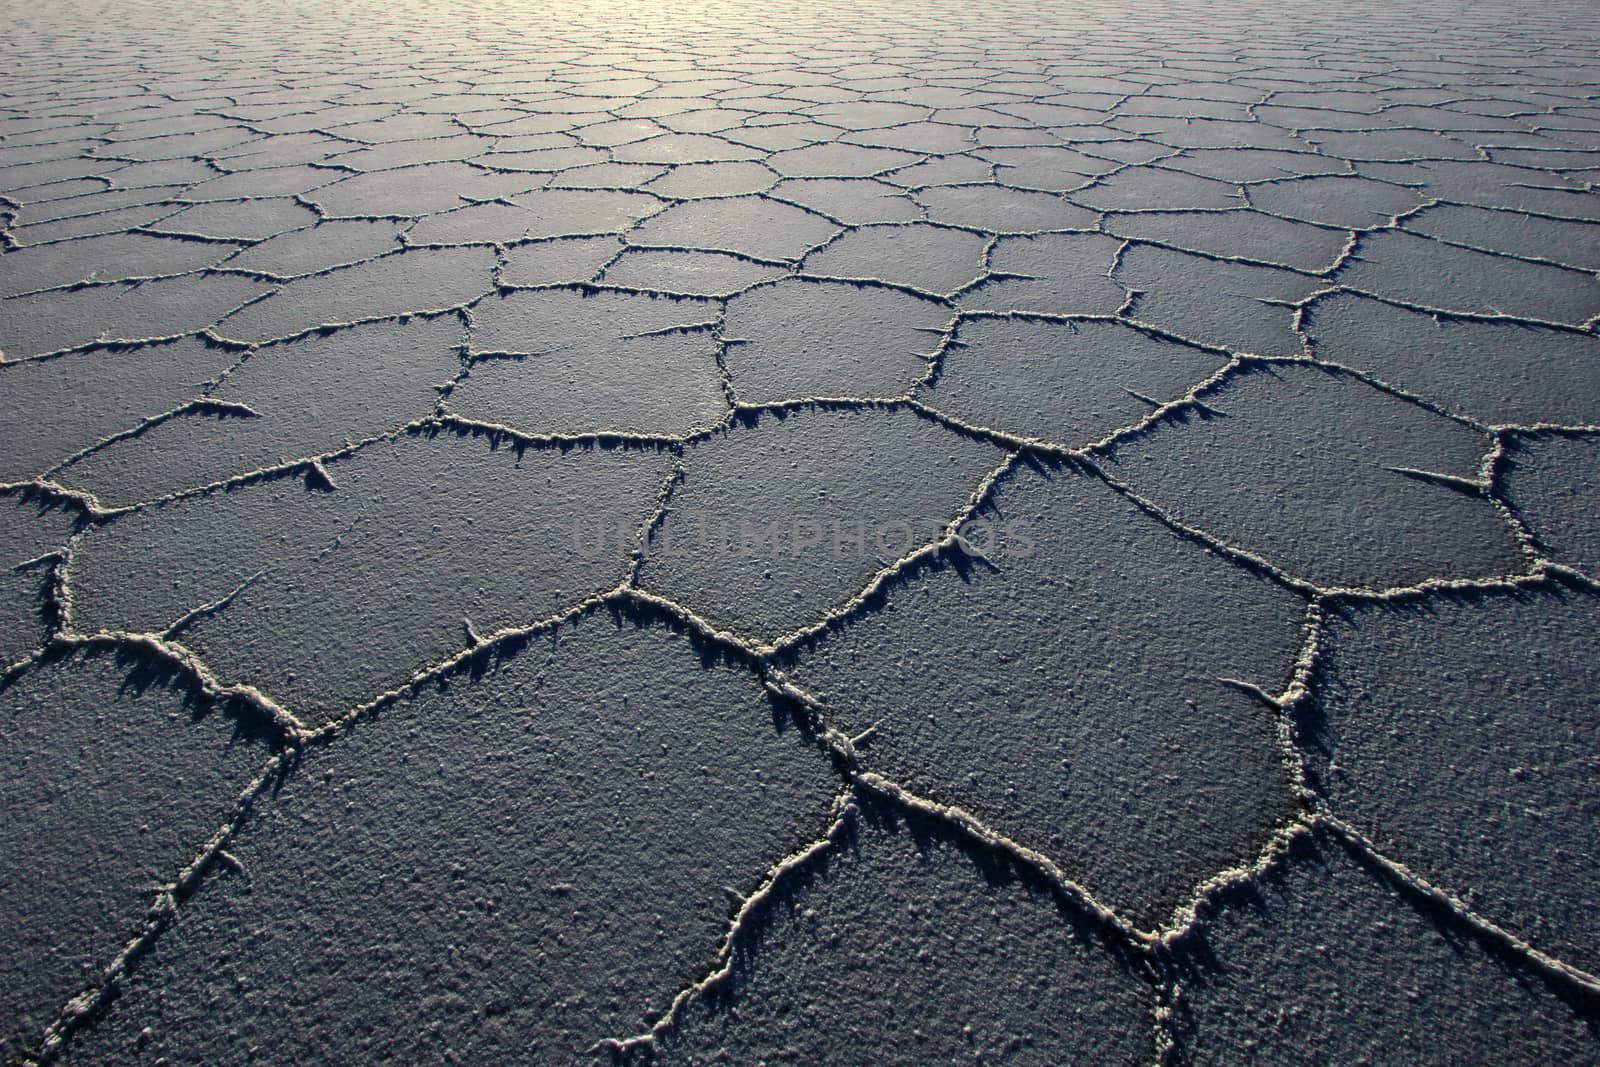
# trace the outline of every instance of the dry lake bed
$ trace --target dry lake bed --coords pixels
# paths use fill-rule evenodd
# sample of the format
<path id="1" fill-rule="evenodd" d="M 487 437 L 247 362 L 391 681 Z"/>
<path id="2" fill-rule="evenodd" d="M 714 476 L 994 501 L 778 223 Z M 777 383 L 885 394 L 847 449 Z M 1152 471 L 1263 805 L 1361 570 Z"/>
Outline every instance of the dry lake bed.
<path id="1" fill-rule="evenodd" d="M 25 1064 L 1542 1064 L 1600 1062 L 1600 27 L 1584 3 L 704 3 L 12 3 L 0 58 L 0 1060 Z"/>

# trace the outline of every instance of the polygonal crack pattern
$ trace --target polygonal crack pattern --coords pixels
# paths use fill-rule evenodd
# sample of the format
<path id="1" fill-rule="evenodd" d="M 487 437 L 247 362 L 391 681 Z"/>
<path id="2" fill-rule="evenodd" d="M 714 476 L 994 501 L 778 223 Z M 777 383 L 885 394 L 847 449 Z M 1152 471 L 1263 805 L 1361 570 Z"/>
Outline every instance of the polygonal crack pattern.
<path id="1" fill-rule="evenodd" d="M 1207 907 L 1201 926 L 1176 963 L 1174 1033 L 1185 1063 L 1233 1064 L 1242 1046 L 1263 1062 L 1298 1062 L 1312 1045 L 1327 1062 L 1474 1062 L 1492 1045 L 1496 1061 L 1521 1065 L 1581 1061 L 1593 1056 L 1594 1032 L 1572 1017 L 1585 1007 L 1548 974 L 1524 963 L 1455 915 L 1438 899 L 1417 891 L 1337 836 L 1324 833 L 1297 840 L 1284 857 L 1249 885 L 1222 894 Z"/>
<path id="2" fill-rule="evenodd" d="M 162 939 L 111 1021 L 76 1050 L 72 1061 L 101 1063 L 244 1058 L 266 1039 L 292 1058 L 311 1061 L 335 1047 L 354 1059 L 572 1062 L 604 1034 L 632 1029 L 709 966 L 734 893 L 754 891 L 770 858 L 800 847 L 824 826 L 835 784 L 826 759 L 750 676 L 667 628 L 601 613 L 565 625 L 396 703 L 329 746 L 311 752 L 241 826 L 225 866 L 201 889 L 195 910 Z M 297 1017 L 294 1035 L 268 1036 L 284 1011 Z M 363 973 L 360 1000 L 351 1004 L 349 974 Z M 227 983 L 226 1007 L 215 1000 L 218 981 Z"/>
<path id="3" fill-rule="evenodd" d="M 299 718 L 322 723 L 407 681 L 414 673 L 471 645 L 479 637 L 559 612 L 623 582 L 632 545 L 628 537 L 648 520 L 653 496 L 670 466 L 670 457 L 650 448 L 584 448 L 564 454 L 493 447 L 488 437 L 444 431 L 405 436 L 332 460 L 307 475 L 320 484 L 310 489 L 299 479 L 267 480 L 179 500 L 128 515 L 89 533 L 73 551 L 68 574 L 73 590 L 70 624 L 79 629 L 163 633 L 194 651 L 223 679 L 252 687 Z"/>
<path id="4" fill-rule="evenodd" d="M 1439 1061 L 1579 1062 L 1600 1056 L 1600 960 L 1595 954 L 1594 638 L 1600 591 L 1600 38 L 1582 4 L 1452 6 L 1426 22 L 1381 5 L 1038 5 L 570 5 L 187 5 L 184 18 L 142 1 L 19 6 L 0 52 L 0 500 L 0 875 L 11 916 L 0 935 L 0 1057 L 37 1063 L 298 1060 L 985 1062 Z"/>
<path id="5" fill-rule="evenodd" d="M 1152 1053 L 1143 1019 L 1150 1009 L 1136 963 L 1041 883 L 1002 856 L 951 833 L 939 820 L 870 800 L 850 805 L 809 863 L 775 884 L 750 922 L 753 950 L 735 955 L 724 980 L 683 1004 L 671 1032 L 648 1061 L 664 1065 L 718 1062 L 850 1062 L 865 1048 L 883 1049 L 873 1060 L 888 1064 L 960 1062 L 1139 1064 Z M 954 928 L 946 920 L 953 910 L 971 918 Z"/>
<path id="6" fill-rule="evenodd" d="M 1301 598 L 1157 524 L 1098 479 L 1069 468 L 1020 471 L 1000 484 L 987 509 L 968 524 L 966 537 L 981 559 L 957 550 L 885 595 L 883 606 L 800 651 L 793 673 L 845 732 L 871 735 L 860 747 L 863 763 L 915 791 L 966 810 L 1027 847 L 1044 854 L 1096 898 L 1147 928 L 1159 927 L 1213 872 L 1249 862 L 1293 809 L 1269 714 L 1238 686 L 1241 681 L 1274 692 L 1286 686 L 1300 642 Z"/>
<path id="7" fill-rule="evenodd" d="M 942 539 L 951 521 L 967 510 L 982 480 L 1006 458 L 993 444 L 954 433 L 926 416 L 905 409 L 813 407 L 768 415 L 689 444 L 663 520 L 654 531 L 638 576 L 642 588 L 697 607 L 709 624 L 762 644 L 821 623 L 877 575 L 892 570 L 898 560 Z"/>
<path id="8" fill-rule="evenodd" d="M 1411 585 L 1432 577 L 1474 577 L 1519 572 L 1526 564 L 1509 526 L 1479 479 L 1492 441 L 1480 431 L 1446 419 L 1341 372 L 1302 364 L 1248 369 L 1205 391 L 1201 405 L 1171 412 L 1144 433 L 1116 443 L 1107 456 L 1107 470 L 1180 520 L 1213 533 L 1321 586 L 1377 588 Z"/>
<path id="9" fill-rule="evenodd" d="M 7 902 L 1 939 L 7 948 L 0 969 L 0 998 L 6 1018 L 0 1048 L 9 1061 L 35 1041 L 67 1001 L 90 984 L 141 926 L 167 885 L 228 821 L 236 800 L 269 758 L 260 727 L 221 708 L 165 663 L 106 645 L 39 662 L 7 675 L 0 692 L 0 745 L 9 768 L 0 785 L 7 820 L 0 842 L 0 884 Z"/>
<path id="10" fill-rule="evenodd" d="M 1591 578 L 1600 579 L 1600 433 L 1560 433 L 1548 432 L 1510 438 L 1507 449 L 1504 480 L 1507 499 L 1540 547 L 1554 560 L 1579 569 Z"/>
<path id="11" fill-rule="evenodd" d="M 1600 926 L 1592 906 L 1600 892 L 1594 830 L 1600 803 L 1595 754 L 1600 743 L 1600 670 L 1585 645 L 1600 623 L 1600 599 L 1589 589 L 1552 583 L 1548 587 L 1437 595 L 1331 613 L 1310 695 L 1296 716 L 1313 788 L 1335 812 L 1407 866 L 1471 903 L 1476 911 L 1590 972 L 1600 971 Z"/>

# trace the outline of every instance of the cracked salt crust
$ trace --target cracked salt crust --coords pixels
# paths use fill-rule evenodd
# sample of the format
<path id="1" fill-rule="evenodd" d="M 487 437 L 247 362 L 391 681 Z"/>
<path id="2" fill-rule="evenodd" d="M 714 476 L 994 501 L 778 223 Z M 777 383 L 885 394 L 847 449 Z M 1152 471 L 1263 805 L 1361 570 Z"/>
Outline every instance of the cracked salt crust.
<path id="1" fill-rule="evenodd" d="M 1507 1063 L 1592 1059 L 1600 982 L 1589 945 L 1592 746 L 1584 747 L 1596 574 L 1598 43 L 1578 7 L 1473 7 L 1421 25 L 1387 8 L 1187 9 L 1151 0 L 1117 16 L 1076 1 L 1012 11 L 731 8 L 363 9 L 361 32 L 330 9 L 191 6 L 175 51 L 170 15 L 143 4 L 14 12 L 0 115 L 0 643 L 8 901 L 0 1055 L 32 1062 L 233 1061 L 268 1046 L 294 1058 L 696 1062 L 724 1059 L 1232 1062 L 1244 1057 L 1461 1061 L 1492 1045 Z M 866 526 L 915 519 L 913 535 L 876 547 Z"/>

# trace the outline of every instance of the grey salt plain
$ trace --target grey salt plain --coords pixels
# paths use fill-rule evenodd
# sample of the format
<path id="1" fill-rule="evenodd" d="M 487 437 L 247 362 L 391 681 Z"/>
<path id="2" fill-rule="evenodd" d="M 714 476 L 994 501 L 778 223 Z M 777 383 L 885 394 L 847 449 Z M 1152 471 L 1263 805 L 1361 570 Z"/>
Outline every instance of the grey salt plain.
<path id="1" fill-rule="evenodd" d="M 253 686 L 307 721 L 324 722 L 408 680 L 414 672 L 467 648 L 473 632 L 487 634 L 553 615 L 621 582 L 627 575 L 631 533 L 648 521 L 671 458 L 653 449 L 496 450 L 487 439 L 442 432 L 382 441 L 325 465 L 331 487 L 289 476 L 184 499 L 126 516 L 85 538 L 74 552 L 68 573 L 74 589 L 71 623 L 75 628 L 162 632 L 182 622 L 174 637 L 201 656 L 219 677 Z"/>
<path id="2" fill-rule="evenodd" d="M 1333 268 L 1350 241 L 1346 231 L 1287 220 L 1245 209 L 1226 211 L 1151 211 L 1109 216 L 1105 228 L 1119 237 L 1157 242 L 1187 251 L 1242 258 L 1261 263 L 1316 273 Z"/>
<path id="3" fill-rule="evenodd" d="M 919 396 L 933 409 L 973 426 L 1004 429 L 1008 433 L 1073 448 L 1088 445 L 1152 412 L 1154 405 L 1182 399 L 1195 381 L 1201 381 L 1225 365 L 1221 355 L 1152 336 L 1122 323 L 1102 322 L 1071 323 L 1002 319 L 965 323 L 955 335 L 959 343 L 944 352 L 937 376 L 919 388 Z"/>
<path id="4" fill-rule="evenodd" d="M 1519 323 L 1497 322 L 1428 314 L 1348 293 L 1334 293 L 1311 303 L 1302 324 L 1311 347 L 1318 357 L 1355 369 L 1448 411 L 1492 425 L 1518 423 L 1593 424 L 1600 420 L 1600 401 L 1590 384 L 1600 380 L 1600 339 L 1590 333 Z"/>
<path id="5" fill-rule="evenodd" d="M 680 435 L 717 423 L 728 411 L 718 364 L 719 346 L 713 331 L 720 309 L 706 300 L 664 298 L 650 294 L 557 289 L 514 293 L 484 301 L 472 310 L 470 344 L 475 353 L 493 353 L 492 358 L 478 358 L 450 392 L 445 405 L 450 412 L 533 435 L 595 433 Z M 645 393 L 636 388 L 639 380 L 652 380 L 654 387 Z"/>
<path id="6" fill-rule="evenodd" d="M 1581 326 L 1600 315 L 1600 281 L 1590 272 L 1521 260 L 1429 240 L 1420 236 L 1394 230 L 1361 237 L 1352 254 L 1333 277 L 1351 288 L 1427 308 L 1446 309 L 1492 316 L 1504 315 Z"/>
<path id="7" fill-rule="evenodd" d="M 22 491 L 0 495 L 0 670 L 43 646 L 55 613 L 47 594 L 54 581 L 54 558 L 75 531 L 82 516 L 78 509 L 31 497 Z"/>
<path id="8" fill-rule="evenodd" d="M 1527 941 L 1590 972 L 1600 968 L 1600 924 L 1593 913 L 1600 863 L 1594 832 L 1600 795 L 1593 764 L 1600 739 L 1600 670 L 1584 646 L 1600 625 L 1600 595 L 1554 582 L 1522 589 L 1417 598 L 1331 612 L 1310 699 L 1296 722 L 1308 759 L 1311 784 L 1337 814 L 1379 842 L 1386 853 Z"/>
<path id="9" fill-rule="evenodd" d="M 204 390 L 203 400 L 221 402 L 210 408 L 202 404 L 138 435 L 125 437 L 62 467 L 54 476 L 61 484 L 91 493 L 103 506 L 123 506 L 151 500 L 313 456 L 338 451 L 431 414 L 438 403 L 440 388 L 461 370 L 458 353 L 466 332 L 458 316 L 447 315 L 428 319 L 370 323 L 335 332 L 265 345 L 251 351 L 214 386 Z"/>
<path id="10" fill-rule="evenodd" d="M 1261 1062 L 1303 1062 L 1309 1048 L 1320 1062 L 1478 1062 L 1489 1048 L 1498 1063 L 1535 1065 L 1591 1059 L 1594 1035 L 1542 975 L 1521 967 L 1431 900 L 1400 890 L 1381 870 L 1328 834 L 1300 840 L 1254 885 L 1225 893 L 1205 910 L 1204 931 L 1192 942 L 1190 971 L 1181 978 L 1176 1042 L 1189 1063 L 1234 1064 L 1244 1047 Z"/>
<path id="11" fill-rule="evenodd" d="M 1012 311 L 1065 315 L 1113 315 L 1129 301 L 1129 291 L 1111 275 L 1122 242 L 1106 235 L 1077 233 L 1003 238 L 996 241 L 989 258 L 992 275 L 956 296 L 958 305 L 965 311 L 1007 313 Z"/>
<path id="12" fill-rule="evenodd" d="M 37 663 L 0 683 L 0 747 L 8 768 L 0 780 L 0 806 L 8 814 L 0 838 L 0 889 L 7 903 L 0 926 L 0 1000 L 7 1020 L 0 1032 L 0 1053 L 13 1060 L 33 1044 L 66 1002 L 94 984 L 101 970 L 142 927 L 158 887 L 170 883 L 228 819 L 238 796 L 265 765 L 270 749 L 248 724 L 206 701 L 193 686 L 142 657 L 104 648 Z"/>
<path id="13" fill-rule="evenodd" d="M 1269 713 L 1235 681 L 1275 692 L 1285 687 L 1301 641 L 1302 599 L 1164 528 L 1104 484 L 1072 469 L 1023 468 L 1004 480 L 972 536 L 986 559 L 953 554 L 886 592 L 878 608 L 799 648 L 791 673 L 847 735 L 872 730 L 861 751 L 864 764 L 913 790 L 964 808 L 1019 843 L 1046 855 L 1100 901 L 1145 928 L 1161 926 L 1217 870 L 1249 863 L 1292 808 Z"/>
<path id="14" fill-rule="evenodd" d="M 941 295 L 953 293 L 977 280 L 983 272 L 984 256 L 990 241 L 982 235 L 919 222 L 900 225 L 865 226 L 853 230 L 830 244 L 809 254 L 803 265 L 807 273 L 838 278 L 890 282 Z"/>
<path id="15" fill-rule="evenodd" d="M 293 280 L 218 323 L 214 332 L 222 338 L 244 344 L 256 344 L 298 336 L 318 328 L 393 317 L 397 315 L 435 313 L 465 305 L 493 289 L 492 271 L 497 262 L 492 250 L 484 248 L 425 248 L 400 251 L 378 259 Z"/>
<path id="16" fill-rule="evenodd" d="M 1581 570 L 1589 576 L 1600 580 L 1600 433 L 1535 435 L 1514 440 L 1509 448 L 1505 483 L 1508 500 L 1547 557 Z"/>
<path id="17" fill-rule="evenodd" d="M 685 449 L 681 482 L 675 487 L 669 512 L 647 551 L 639 574 L 642 588 L 682 602 L 714 625 L 761 644 L 822 621 L 828 611 L 862 589 L 876 573 L 926 542 L 935 540 L 1005 455 L 997 447 L 955 434 L 909 410 L 807 408 L 744 420 Z"/>
<path id="18" fill-rule="evenodd" d="M 734 894 L 754 892 L 772 858 L 798 848 L 822 830 L 836 785 L 826 759 L 750 675 L 663 626 L 598 613 L 530 637 L 522 649 L 430 687 L 349 728 L 336 745 L 311 751 L 275 794 L 256 803 L 230 848 L 241 870 L 217 869 L 128 985 L 115 1017 L 76 1046 L 67 1062 L 111 1064 L 169 1060 L 239 1060 L 265 1045 L 293 1059 L 582 1062 L 601 1036 L 638 1032 L 668 1007 L 675 993 L 711 969 Z"/>
<path id="19" fill-rule="evenodd" d="M 719 1062 L 856 1062 L 868 1048 L 875 1063 L 910 1065 L 973 1060 L 1029 1064 L 1135 1064 L 1149 1061 L 1148 993 L 1134 963 L 1105 942 L 1103 933 L 997 853 L 951 835 L 945 826 L 870 801 L 854 806 L 831 836 L 820 864 L 780 882 L 758 921 L 760 951 L 737 961 L 731 988 L 695 998 L 662 1044 L 657 1062 L 667 1065 Z M 952 928 L 944 918 L 954 908 L 973 918 Z"/>
<path id="20" fill-rule="evenodd" d="M 0 440 L 0 651 L 10 728 L 33 749 L 6 783 L 52 797 L 55 747 L 85 805 L 157 785 L 150 834 L 89 812 L 68 834 L 81 860 L 139 868 L 132 896 L 114 871 L 53 895 L 19 936 L 60 951 L 3 1026 L 44 1059 L 438 1058 L 604 1060 L 613 1037 L 642 1059 L 1092 1060 L 1327 1058 L 1584 1060 L 1594 1047 L 1583 727 L 1589 647 L 1594 559 L 1594 42 L 1575 4 L 1459 7 L 1424 23 L 1372 6 L 1356 41 L 1345 10 L 1207 8 L 1203 20 L 1139 3 L 1126 19 L 1059 4 L 983 13 L 790 7 L 779 20 L 591 5 L 501 13 L 386 3 L 357 34 L 325 11 L 195 3 L 178 52 L 160 11 L 130 3 L 103 19 L 54 4 L 13 13 L 0 126 Z M 211 744 L 256 766 L 271 745 L 220 730 L 271 716 L 193 716 L 201 679 L 254 685 L 317 733 L 139 953 L 121 958 L 154 896 L 203 846 L 139 850 L 151 835 L 211 834 L 235 811 Z M 979 517 L 1042 528 L 1029 551 L 976 530 L 909 565 L 896 557 L 961 517 L 1005 460 Z M 1458 595 L 1337 593 L 1308 630 L 1309 584 L 1443 583 Z M 1308 678 L 1336 735 L 1291 732 L 1274 700 Z M 18 803 L 21 866 L 62 869 L 36 822 L 61 806 Z M 822 546 L 695 544 L 687 530 L 818 535 Z M 881 547 L 851 538 L 906 517 L 926 531 Z M 1458 897 L 1422 907 L 1393 862 Z M 575 624 L 521 629 L 611 590 Z M 1374 841 L 1348 846 L 1322 819 L 1331 810 Z M 107 670 L 71 652 L 86 640 L 114 658 Z M 1198 400 L 1150 418 L 1226 366 Z M 841 796 L 858 815 L 828 828 Z"/>
<path id="21" fill-rule="evenodd" d="M 140 282 L 112 284 L 14 297 L 0 301 L 0 352 L 9 361 L 102 342 L 134 343 L 192 334 L 212 326 L 234 310 L 273 291 L 270 283 L 239 275 L 205 275 Z"/>
<path id="22" fill-rule="evenodd" d="M 772 198 L 793 203 L 851 226 L 917 221 L 923 217 L 924 211 L 903 189 L 892 183 L 891 176 L 884 180 L 865 178 L 808 178 L 786 179 L 771 188 Z"/>
<path id="23" fill-rule="evenodd" d="M 729 300 L 722 328 L 731 387 L 741 403 L 762 404 L 810 398 L 891 397 L 906 394 L 914 380 L 923 375 L 950 315 L 947 308 L 933 301 L 890 287 L 791 279 L 747 291 Z"/>
<path id="24" fill-rule="evenodd" d="M 65 460 L 192 401 L 240 359 L 239 351 L 202 340 L 187 337 L 153 346 L 91 348 L 45 360 L 0 363 L 0 388 L 22 409 L 72 411 L 72 417 L 37 423 L 19 419 L 0 420 L 0 480 L 19 481 L 51 471 Z"/>
<path id="25" fill-rule="evenodd" d="M 663 293 L 725 298 L 762 282 L 773 281 L 788 273 L 785 268 L 725 253 L 630 249 L 623 252 L 599 274 L 599 282 Z"/>
<path id="26" fill-rule="evenodd" d="M 201 242 L 137 233 L 87 238 L 80 241 L 26 247 L 6 256 L 6 274 L 0 282 L 0 298 L 93 281 L 104 283 L 184 274 L 216 264 L 237 250 L 237 246 L 221 243 Z"/>
<path id="27" fill-rule="evenodd" d="M 1316 279 L 1278 268 L 1219 260 L 1149 245 L 1136 245 L 1122 256 L 1111 276 L 1134 293 L 1131 318 L 1163 328 L 1187 340 L 1260 355 L 1278 356 L 1298 354 L 1303 346 L 1294 329 L 1294 302 L 1301 302 L 1323 287 Z"/>
<path id="28" fill-rule="evenodd" d="M 1308 365 L 1282 365 L 1242 371 L 1202 397 L 1207 409 L 1173 412 L 1148 432 L 1117 443 L 1108 456 L 1107 471 L 1180 519 L 1320 586 L 1377 588 L 1410 585 L 1431 577 L 1482 577 L 1523 571 L 1527 564 L 1502 513 L 1473 486 L 1491 444 L 1486 434 L 1442 418 L 1347 375 Z"/>
<path id="29" fill-rule="evenodd" d="M 226 267 L 289 279 L 356 263 L 398 249 L 402 225 L 392 220 L 326 220 L 311 228 L 280 233 L 230 256 L 226 261 Z"/>

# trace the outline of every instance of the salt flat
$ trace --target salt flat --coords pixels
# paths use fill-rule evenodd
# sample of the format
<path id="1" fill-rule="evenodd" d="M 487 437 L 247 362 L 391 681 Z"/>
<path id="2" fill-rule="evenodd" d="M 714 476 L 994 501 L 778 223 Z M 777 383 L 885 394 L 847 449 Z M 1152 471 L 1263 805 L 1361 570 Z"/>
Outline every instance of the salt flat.
<path id="1" fill-rule="evenodd" d="M 1584 4 L 1041 3 L 283 4 L 12 4 L 0 64 L 0 1058 L 13 1063 L 1590 1063 L 1600 1052 L 1600 32 Z"/>

